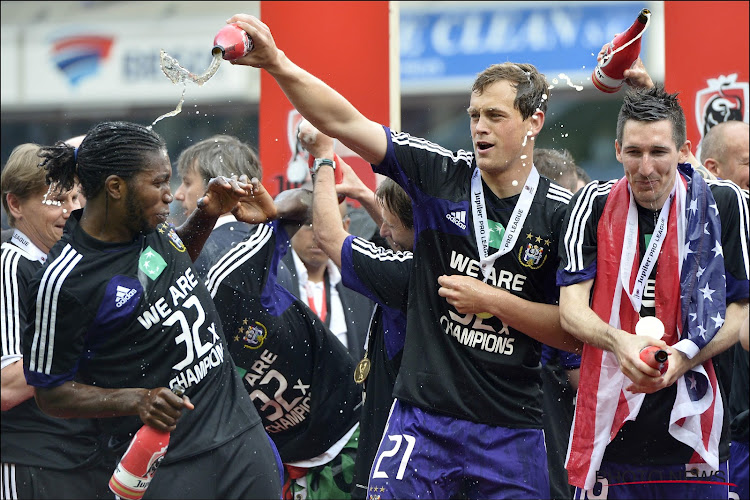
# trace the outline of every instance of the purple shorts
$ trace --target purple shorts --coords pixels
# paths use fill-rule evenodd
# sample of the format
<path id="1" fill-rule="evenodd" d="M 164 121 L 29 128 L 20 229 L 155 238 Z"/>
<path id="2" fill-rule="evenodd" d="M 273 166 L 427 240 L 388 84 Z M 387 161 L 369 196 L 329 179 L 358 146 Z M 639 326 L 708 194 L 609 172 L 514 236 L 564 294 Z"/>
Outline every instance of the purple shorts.
<path id="1" fill-rule="evenodd" d="M 476 423 L 426 411 L 406 403 L 396 400 L 394 404 L 371 471 L 367 498 L 372 500 L 410 498 L 414 499 L 482 498 L 504 499 L 547 498 L 549 494 L 548 470 L 543 431 L 539 429 L 515 429 Z"/>
<path id="2" fill-rule="evenodd" d="M 603 462 L 597 474 L 597 482 L 591 490 L 575 489 L 574 500 L 593 499 L 606 499 L 610 500 L 671 499 L 679 500 L 686 499 L 727 499 L 729 494 L 728 462 L 719 463 L 719 470 L 713 470 L 705 464 L 691 464 L 644 466 L 607 462 Z"/>
<path id="3" fill-rule="evenodd" d="M 730 491 L 730 499 L 746 499 L 750 498 L 749 463 L 749 450 L 747 442 L 732 441 L 730 448 L 729 475 L 730 483 L 729 489 Z"/>

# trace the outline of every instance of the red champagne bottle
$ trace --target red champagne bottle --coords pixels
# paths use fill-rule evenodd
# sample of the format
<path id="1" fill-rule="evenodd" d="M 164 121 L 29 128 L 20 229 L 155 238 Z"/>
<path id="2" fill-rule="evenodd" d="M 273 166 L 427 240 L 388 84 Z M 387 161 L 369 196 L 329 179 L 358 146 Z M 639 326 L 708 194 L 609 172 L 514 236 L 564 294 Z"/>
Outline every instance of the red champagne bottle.
<path id="1" fill-rule="evenodd" d="M 658 369 L 662 375 L 668 370 L 668 352 L 656 346 L 647 346 L 640 351 L 640 359 L 653 368 Z"/>
<path id="2" fill-rule="evenodd" d="M 651 14 L 648 9 L 643 9 L 636 20 L 628 30 L 615 36 L 601 60 L 592 72 L 592 81 L 596 88 L 607 93 L 615 93 L 620 89 L 625 79 L 623 72 L 631 67 L 639 56 L 641 47 L 641 35 L 646 26 Z M 619 49 L 632 41 L 629 45 L 621 50 Z"/>
<path id="3" fill-rule="evenodd" d="M 109 482 L 109 487 L 111 491 L 121 498 L 129 500 L 140 500 L 143 496 L 150 483 L 168 448 L 170 437 L 170 433 L 166 431 L 160 431 L 144 424 L 136 433 L 129 446 L 116 468 Z M 186 390 L 178 385 L 171 390 L 177 395 L 181 397 Z"/>
<path id="4" fill-rule="evenodd" d="M 253 49 L 253 42 L 245 31 L 235 24 L 228 24 L 221 29 L 216 35 L 214 39 L 214 46 L 212 50 L 213 55 L 220 51 L 223 59 L 231 61 L 242 57 L 248 53 Z"/>

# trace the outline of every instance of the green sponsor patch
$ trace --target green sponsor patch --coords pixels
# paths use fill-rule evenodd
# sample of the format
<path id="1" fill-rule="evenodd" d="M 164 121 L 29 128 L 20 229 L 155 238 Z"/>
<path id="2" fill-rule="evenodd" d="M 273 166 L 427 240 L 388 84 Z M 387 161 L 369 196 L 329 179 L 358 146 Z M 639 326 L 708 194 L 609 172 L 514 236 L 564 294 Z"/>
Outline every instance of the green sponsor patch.
<path id="1" fill-rule="evenodd" d="M 166 261 L 155 251 L 149 246 L 141 253 L 139 261 L 139 269 L 148 277 L 152 280 L 156 280 L 167 266 Z"/>
<path id="2" fill-rule="evenodd" d="M 505 229 L 502 224 L 488 219 L 489 235 L 490 233 L 488 245 L 494 248 L 499 249 L 503 240 Z"/>

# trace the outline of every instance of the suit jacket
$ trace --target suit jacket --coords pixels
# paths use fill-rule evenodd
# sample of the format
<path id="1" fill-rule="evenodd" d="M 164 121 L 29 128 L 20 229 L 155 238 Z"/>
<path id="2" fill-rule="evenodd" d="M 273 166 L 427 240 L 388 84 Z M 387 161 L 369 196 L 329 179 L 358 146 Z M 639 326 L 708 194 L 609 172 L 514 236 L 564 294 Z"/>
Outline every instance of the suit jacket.
<path id="1" fill-rule="evenodd" d="M 335 286 L 341 301 L 347 326 L 347 335 L 348 351 L 356 362 L 364 357 L 364 347 L 370 320 L 375 304 L 368 298 L 348 288 L 341 281 Z M 278 283 L 292 293 L 295 297 L 300 298 L 299 287 L 299 279 L 297 275 L 291 248 L 290 247 L 279 264 Z"/>

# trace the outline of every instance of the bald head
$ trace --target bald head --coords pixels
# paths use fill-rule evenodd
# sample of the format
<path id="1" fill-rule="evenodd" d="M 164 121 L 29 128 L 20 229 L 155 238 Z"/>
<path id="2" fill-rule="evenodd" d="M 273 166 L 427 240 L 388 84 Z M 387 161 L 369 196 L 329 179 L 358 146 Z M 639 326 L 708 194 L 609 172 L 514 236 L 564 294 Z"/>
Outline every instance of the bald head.
<path id="1" fill-rule="evenodd" d="M 729 121 L 718 124 L 711 128 L 704 138 L 701 144 L 701 162 L 706 169 L 721 179 L 730 180 L 734 182 L 744 189 L 749 189 L 750 168 L 749 164 L 750 156 L 750 126 L 746 123 L 739 121 Z"/>

